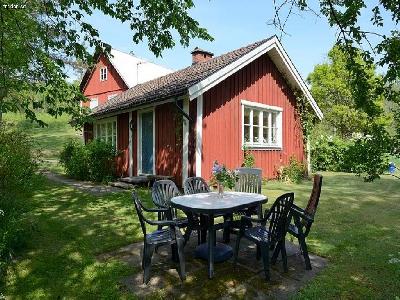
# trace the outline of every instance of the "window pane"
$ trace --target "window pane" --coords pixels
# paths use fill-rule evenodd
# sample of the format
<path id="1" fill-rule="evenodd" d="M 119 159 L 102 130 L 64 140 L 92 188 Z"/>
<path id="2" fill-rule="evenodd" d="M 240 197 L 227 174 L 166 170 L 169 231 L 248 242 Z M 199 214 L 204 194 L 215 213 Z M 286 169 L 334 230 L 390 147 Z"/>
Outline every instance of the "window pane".
<path id="1" fill-rule="evenodd" d="M 253 141 L 254 143 L 258 143 L 260 142 L 259 138 L 259 134 L 260 128 L 261 127 L 255 126 L 253 128 Z"/>
<path id="2" fill-rule="evenodd" d="M 113 134 L 112 122 L 108 122 L 110 123 L 107 123 L 107 141 L 111 142 L 112 132 Z"/>
<path id="3" fill-rule="evenodd" d="M 113 135 L 116 135 L 116 122 L 111 123 L 113 124 Z"/>
<path id="4" fill-rule="evenodd" d="M 115 147 L 116 145 L 116 137 L 114 134 L 112 137 L 112 141 L 111 141 L 113 146 Z"/>
<path id="5" fill-rule="evenodd" d="M 271 122 L 271 126 L 274 128 L 278 127 L 277 126 L 277 114 L 275 113 L 271 113 L 271 118 L 272 118 Z"/>
<path id="6" fill-rule="evenodd" d="M 263 126 L 267 127 L 268 125 L 268 118 L 269 112 L 265 111 L 263 113 Z"/>
<path id="7" fill-rule="evenodd" d="M 253 125 L 259 125 L 259 111 L 255 110 L 253 112 Z"/>
<path id="8" fill-rule="evenodd" d="M 104 142 L 106 138 L 106 124 L 104 123 L 102 124 L 101 125 L 101 138 Z"/>
<path id="9" fill-rule="evenodd" d="M 244 110 L 244 124 L 250 124 L 250 109 L 246 108 Z"/>
<path id="10" fill-rule="evenodd" d="M 267 144 L 269 140 L 268 133 L 268 127 L 264 127 L 263 134 L 263 143 L 266 144 Z"/>
<path id="11" fill-rule="evenodd" d="M 271 135 L 272 133 L 271 139 L 272 137 L 272 143 L 275 144 L 277 143 L 277 128 L 272 128 Z"/>
<path id="12" fill-rule="evenodd" d="M 244 142 L 250 142 L 250 126 L 246 125 L 244 127 Z"/>

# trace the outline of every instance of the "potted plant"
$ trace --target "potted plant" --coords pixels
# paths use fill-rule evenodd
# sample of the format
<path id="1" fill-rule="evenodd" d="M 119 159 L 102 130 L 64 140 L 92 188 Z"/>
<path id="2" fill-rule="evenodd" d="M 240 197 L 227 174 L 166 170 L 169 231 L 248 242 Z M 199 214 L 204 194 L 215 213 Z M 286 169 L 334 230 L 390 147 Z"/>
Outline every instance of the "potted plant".
<path id="1" fill-rule="evenodd" d="M 212 176 L 211 181 L 215 184 L 217 185 L 218 191 L 219 196 L 222 197 L 224 192 L 224 188 L 226 187 L 232 189 L 235 185 L 236 179 L 237 181 L 237 176 L 235 172 L 231 170 L 229 170 L 225 165 L 221 165 L 217 162 L 219 161 L 214 161 L 212 169 Z"/>

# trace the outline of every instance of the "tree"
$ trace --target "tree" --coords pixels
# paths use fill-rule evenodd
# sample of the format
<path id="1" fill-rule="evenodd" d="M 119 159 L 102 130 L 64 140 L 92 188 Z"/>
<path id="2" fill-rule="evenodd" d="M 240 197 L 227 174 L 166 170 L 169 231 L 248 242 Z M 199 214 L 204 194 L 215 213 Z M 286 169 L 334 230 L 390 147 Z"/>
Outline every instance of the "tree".
<path id="1" fill-rule="evenodd" d="M 364 110 L 360 109 L 356 102 L 357 96 L 357 90 L 353 89 L 351 82 L 352 73 L 346 67 L 346 55 L 340 47 L 336 46 L 328 52 L 328 61 L 315 66 L 313 72 L 309 74 L 307 80 L 311 85 L 311 92 L 324 113 L 324 118 L 323 122 L 333 131 L 343 138 L 351 137 L 352 133 L 359 132 L 364 132 L 369 118 L 382 118 L 384 98 L 377 93 L 381 84 L 382 76 L 376 74 L 374 65 L 365 65 L 365 72 L 366 76 L 365 80 L 369 83 L 370 89 L 366 95 L 365 101 L 371 104 L 373 107 L 374 114 L 369 116 Z M 362 64 L 362 58 L 358 56 L 358 63 Z"/>
<path id="2" fill-rule="evenodd" d="M 349 83 L 354 91 L 353 96 L 356 107 L 362 109 L 369 117 L 380 113 L 378 108 L 369 96 L 372 90 L 379 95 L 383 95 L 386 100 L 400 104 L 400 92 L 392 87 L 400 79 L 400 31 L 396 29 L 400 19 L 400 0 L 379 0 L 377 4 L 371 5 L 368 1 L 358 0 L 319 0 L 319 9 L 313 9 L 311 1 L 303 0 L 274 0 L 275 14 L 271 23 L 284 34 L 287 20 L 292 14 L 308 12 L 326 19 L 330 26 L 337 29 L 337 36 L 336 45 L 342 50 L 345 55 L 346 68 L 350 72 Z M 375 64 L 387 70 L 382 79 L 377 83 L 369 82 L 367 73 Z M 363 29 L 358 22 L 361 14 L 367 14 L 369 9 L 371 14 L 371 22 L 374 27 L 374 31 Z M 383 34 L 379 32 L 385 23 L 393 22 L 394 27 L 389 34 Z M 391 20 L 385 20 L 382 16 L 382 10 L 391 15 Z"/>
<path id="3" fill-rule="evenodd" d="M 174 34 L 178 36 L 180 44 L 187 46 L 191 38 L 212 39 L 205 29 L 200 27 L 198 22 L 189 16 L 189 11 L 194 5 L 191 0 L 171 0 L 167 1 L 147 0 L 137 1 L 119 0 L 114 1 L 100 0 L 37 0 L 27 1 L 7 0 L 0 2 L 0 121 L 3 112 L 23 110 L 27 118 L 45 124 L 36 118 L 35 110 L 41 108 L 54 116 L 68 113 L 76 117 L 83 116 L 79 103 L 86 100 L 76 86 L 67 82 L 66 64 L 82 63 L 89 65 L 93 64 L 93 57 L 87 48 L 109 53 L 111 48 L 100 40 L 98 31 L 91 25 L 85 21 L 85 16 L 90 15 L 97 10 L 108 16 L 130 25 L 133 42 L 138 43 L 146 39 L 150 50 L 159 57 L 163 50 L 175 46 Z"/>

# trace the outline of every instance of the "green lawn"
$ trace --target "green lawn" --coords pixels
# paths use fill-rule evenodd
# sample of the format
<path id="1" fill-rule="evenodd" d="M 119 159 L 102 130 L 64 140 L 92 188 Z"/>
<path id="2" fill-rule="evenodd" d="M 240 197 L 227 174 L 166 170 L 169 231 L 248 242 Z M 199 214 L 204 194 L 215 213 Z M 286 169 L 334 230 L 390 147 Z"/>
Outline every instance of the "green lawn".
<path id="1" fill-rule="evenodd" d="M 42 298 L 54 299 L 87 298 L 94 299 L 105 298 L 109 299 L 134 297 L 120 290 L 119 279 L 140 270 L 133 270 L 119 261 L 110 261 L 103 263 L 96 260 L 96 255 L 141 240 L 141 231 L 128 193 L 124 192 L 104 197 L 96 197 L 76 191 L 68 187 L 57 185 L 44 181 L 38 188 L 31 200 L 34 208 L 26 217 L 27 224 L 31 224 L 32 232 L 26 248 L 9 270 L 4 295 L 13 299 Z M 355 299 L 395 299 L 400 296 L 400 224 L 399 220 L 400 204 L 399 198 L 400 180 L 387 176 L 372 183 L 364 183 L 362 179 L 351 174 L 325 173 L 320 204 L 311 235 L 308 241 L 311 251 L 329 259 L 329 266 L 314 280 L 299 293 L 298 298 L 311 299 L 333 299 L 340 298 Z M 267 182 L 263 191 L 272 200 L 284 191 L 294 191 L 297 203 L 304 207 L 311 189 L 311 182 L 307 182 L 298 185 L 275 182 Z M 208 284 L 206 288 L 220 291 L 216 295 L 224 295 L 223 286 L 213 287 Z M 148 190 L 140 190 L 140 196 L 149 202 Z M 191 285 L 187 282 L 183 287 Z"/>
<path id="2" fill-rule="evenodd" d="M 4 115 L 4 121 L 11 122 L 13 126 L 29 134 L 34 140 L 36 148 L 40 150 L 42 154 L 42 167 L 62 174 L 63 170 L 58 163 L 59 152 L 62 150 L 63 145 L 68 139 L 73 138 L 80 139 L 81 132 L 77 131 L 67 123 L 70 121 L 70 117 L 66 115 L 56 118 L 44 113 L 38 113 L 37 115 L 39 119 L 45 122 L 48 126 L 43 128 L 37 124 L 25 119 L 23 114 L 19 113 L 8 113 Z"/>

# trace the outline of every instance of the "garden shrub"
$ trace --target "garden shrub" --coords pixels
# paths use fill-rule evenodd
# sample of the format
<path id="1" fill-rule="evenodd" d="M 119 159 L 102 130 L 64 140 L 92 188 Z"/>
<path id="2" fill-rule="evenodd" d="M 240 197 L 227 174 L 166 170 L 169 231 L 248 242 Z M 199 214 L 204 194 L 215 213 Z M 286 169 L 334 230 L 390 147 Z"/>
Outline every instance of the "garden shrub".
<path id="1" fill-rule="evenodd" d="M 338 137 L 331 137 L 321 136 L 313 143 L 311 151 L 311 163 L 314 171 L 320 171 L 351 172 L 364 177 L 364 181 L 372 181 L 377 178 L 387 170 L 389 162 L 389 155 L 394 152 L 395 140 L 383 129 L 376 125 L 371 125 L 369 129 L 370 134 L 365 135 L 361 134 L 354 134 L 352 139 L 345 141 Z"/>
<path id="2" fill-rule="evenodd" d="M 305 164 L 299 161 L 293 156 L 291 156 L 289 160 L 289 164 L 286 166 L 282 166 L 279 171 L 278 174 L 279 179 L 283 181 L 293 182 L 294 183 L 298 183 L 303 179 L 305 178 L 307 171 Z"/>
<path id="3" fill-rule="evenodd" d="M 89 180 L 89 168 L 88 153 L 86 147 L 82 143 L 75 139 L 71 139 L 65 144 L 63 149 L 60 154 L 60 163 L 64 168 L 67 175 L 72 178 L 80 180 Z"/>
<path id="4" fill-rule="evenodd" d="M 311 149 L 311 163 L 313 171 L 350 171 L 352 167 L 348 165 L 349 162 L 346 156 L 347 154 L 348 148 L 351 143 L 350 141 L 345 141 L 339 138 L 340 137 L 324 136 L 322 135 L 317 139 L 313 142 Z"/>
<path id="5" fill-rule="evenodd" d="M 71 140 L 66 143 L 60 154 L 60 163 L 65 169 L 66 173 L 69 177 L 81 180 L 89 180 L 97 182 L 106 182 L 112 180 L 115 176 L 115 159 L 118 153 L 112 145 L 96 139 L 85 145 L 76 140 Z"/>
<path id="6" fill-rule="evenodd" d="M 255 164 L 255 157 L 253 153 L 245 146 L 243 146 L 243 160 L 242 167 L 251 168 L 253 168 Z"/>
<path id="7" fill-rule="evenodd" d="M 24 244 L 25 229 L 22 222 L 23 214 L 29 209 L 30 205 L 26 200 L 35 185 L 36 171 L 38 170 L 39 154 L 34 149 L 33 142 L 28 135 L 20 131 L 10 128 L 4 124 L 0 124 L 0 224 L 0 278 L 1 278 L 7 264 L 13 256 L 14 251 Z"/>
<path id="8" fill-rule="evenodd" d="M 116 165 L 115 164 L 115 159 L 118 153 L 113 145 L 109 144 L 97 139 L 95 139 L 86 146 L 88 158 L 88 163 L 90 175 L 90 180 L 98 182 L 108 181 L 112 180 L 115 176 Z"/>

